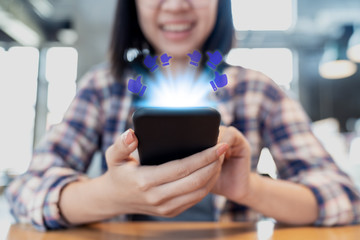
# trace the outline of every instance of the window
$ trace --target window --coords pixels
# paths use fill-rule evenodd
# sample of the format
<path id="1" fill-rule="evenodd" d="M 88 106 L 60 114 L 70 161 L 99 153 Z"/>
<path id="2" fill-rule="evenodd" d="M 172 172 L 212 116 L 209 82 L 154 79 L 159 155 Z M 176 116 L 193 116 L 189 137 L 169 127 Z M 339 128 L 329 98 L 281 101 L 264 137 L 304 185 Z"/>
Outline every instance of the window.
<path id="1" fill-rule="evenodd" d="M 266 75 L 273 79 L 278 85 L 288 89 L 290 88 L 290 84 L 293 78 L 293 55 L 290 49 L 284 48 L 259 48 L 249 49 L 241 48 L 231 49 L 226 59 L 227 63 L 234 65 L 252 69 L 262 72 Z"/>
<path id="2" fill-rule="evenodd" d="M 287 30 L 294 24 L 295 8 L 296 0 L 250 0 L 252 1 L 244 0 L 232 0 L 232 9 L 234 25 L 237 30 Z"/>
<path id="3" fill-rule="evenodd" d="M 47 126 L 58 123 L 62 120 L 64 114 L 76 93 L 77 64 L 78 58 L 78 54 L 76 48 L 66 47 L 53 47 L 48 50 L 46 56 L 46 78 L 49 83 L 48 90 L 48 103 L 47 103 L 49 112 L 47 118 Z"/>
<path id="4" fill-rule="evenodd" d="M 34 127 L 35 108 L 38 72 L 39 52 L 36 48 L 28 47 L 13 47 L 6 51 L 0 48 L 0 107 L 1 111 L 0 138 L 0 145 L 2 150 L 0 152 L 0 170 L 7 169 L 15 173 L 21 173 L 26 170 L 31 159 Z"/>
<path id="5" fill-rule="evenodd" d="M 0 155 L 0 171 L 9 170 L 16 174 L 20 174 L 27 170 L 32 156 L 34 135 L 35 107 L 37 95 L 39 60 L 39 50 L 32 47 L 12 47 L 7 51 L 0 47 L 0 109 L 1 113 L 0 136 L 0 144 L 1 148 Z M 48 100 L 47 105 L 49 112 L 47 118 L 47 126 L 61 121 L 62 117 L 69 105 L 75 95 L 76 89 L 77 67 L 77 53 L 76 49 L 68 47 L 55 47 L 47 50 L 45 75 L 48 82 Z"/>

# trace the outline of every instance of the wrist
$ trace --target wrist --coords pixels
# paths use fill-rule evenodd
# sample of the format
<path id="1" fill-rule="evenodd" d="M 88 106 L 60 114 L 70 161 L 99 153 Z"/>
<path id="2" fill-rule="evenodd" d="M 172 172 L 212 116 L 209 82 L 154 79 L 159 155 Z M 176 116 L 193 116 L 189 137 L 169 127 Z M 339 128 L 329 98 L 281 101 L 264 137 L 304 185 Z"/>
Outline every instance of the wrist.
<path id="1" fill-rule="evenodd" d="M 249 189 L 246 195 L 242 198 L 241 203 L 245 205 L 250 207 L 258 204 L 258 203 L 261 199 L 261 198 L 258 193 L 261 192 L 262 180 L 263 180 L 261 176 L 256 173 L 251 172 L 249 178 Z"/>
<path id="2" fill-rule="evenodd" d="M 107 172 L 102 175 L 94 179 L 93 179 L 96 183 L 95 182 L 97 191 L 98 189 L 97 196 L 97 201 L 103 210 L 104 213 L 110 217 L 122 214 L 125 212 L 121 209 L 122 205 L 123 204 L 119 204 L 117 197 L 116 199 L 117 193 L 116 195 L 117 192 L 109 174 Z"/>
<path id="3" fill-rule="evenodd" d="M 133 200 L 129 194 L 129 190 L 126 190 L 126 187 L 115 179 L 111 175 L 109 171 L 108 171 L 97 178 L 98 191 L 97 195 L 101 198 L 100 202 L 106 213 L 110 216 L 116 216 L 124 214 L 136 213 L 137 209 L 133 207 Z"/>
<path id="4" fill-rule="evenodd" d="M 110 210 L 108 210 L 107 198 L 103 193 L 101 187 L 103 184 L 100 177 L 99 178 L 89 179 L 84 179 L 80 181 L 73 182 L 64 187 L 60 196 L 59 204 L 60 210 L 63 216 L 70 224 L 74 225 L 87 223 L 105 219 L 109 217 Z"/>

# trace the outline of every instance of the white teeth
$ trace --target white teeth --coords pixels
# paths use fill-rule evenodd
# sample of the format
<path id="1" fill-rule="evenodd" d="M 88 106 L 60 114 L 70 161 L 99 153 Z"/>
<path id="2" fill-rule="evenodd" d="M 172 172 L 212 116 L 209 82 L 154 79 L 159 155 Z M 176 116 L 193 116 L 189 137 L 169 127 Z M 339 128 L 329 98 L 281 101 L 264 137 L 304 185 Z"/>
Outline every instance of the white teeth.
<path id="1" fill-rule="evenodd" d="M 189 30 L 191 28 L 191 24 L 166 24 L 168 25 L 163 25 L 162 29 L 166 31 L 170 31 L 179 32 Z"/>

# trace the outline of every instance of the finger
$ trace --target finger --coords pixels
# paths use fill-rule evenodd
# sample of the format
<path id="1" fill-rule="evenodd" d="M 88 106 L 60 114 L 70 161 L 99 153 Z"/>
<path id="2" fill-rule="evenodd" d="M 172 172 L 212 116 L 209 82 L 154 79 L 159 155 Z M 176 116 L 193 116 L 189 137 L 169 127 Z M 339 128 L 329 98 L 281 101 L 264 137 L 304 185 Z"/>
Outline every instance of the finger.
<path id="1" fill-rule="evenodd" d="M 219 143 L 223 141 L 221 141 L 223 137 L 223 136 L 225 133 L 227 129 L 227 127 L 222 125 L 219 127 L 218 144 Z"/>
<path id="2" fill-rule="evenodd" d="M 236 129 L 232 127 L 225 127 L 225 129 L 223 128 L 221 132 L 221 137 L 220 141 L 221 143 L 225 143 L 229 144 L 230 147 L 235 144 L 236 140 L 237 141 L 239 140 L 236 138 L 240 137 Z"/>
<path id="3" fill-rule="evenodd" d="M 158 204 L 159 204 L 172 198 L 192 192 L 202 188 L 210 182 L 214 177 L 218 175 L 221 169 L 223 157 L 222 159 L 214 162 L 204 167 L 185 177 L 172 182 L 166 183 L 153 188 L 151 190 L 148 195 L 158 199 Z"/>
<path id="4" fill-rule="evenodd" d="M 138 145 L 138 141 L 132 129 L 129 129 L 118 137 L 115 141 L 114 144 L 109 147 L 106 152 L 106 160 L 109 166 L 117 165 L 122 162 L 126 160 L 133 160 L 133 157 L 130 157 L 131 153 L 135 151 Z"/>
<path id="5" fill-rule="evenodd" d="M 134 149 L 136 150 L 132 152 L 130 156 L 134 159 L 134 161 L 138 162 L 139 165 L 140 163 L 138 149 Z"/>
<path id="6" fill-rule="evenodd" d="M 172 217 L 177 215 L 196 204 L 199 202 L 208 194 L 215 184 L 219 175 L 220 171 L 215 176 L 209 179 L 209 180 L 203 187 L 196 190 L 173 198 L 165 202 L 156 209 L 160 215 L 162 215 L 166 217 Z"/>
<path id="7" fill-rule="evenodd" d="M 226 158 L 228 158 L 231 156 L 240 156 L 248 153 L 250 148 L 250 147 L 249 143 L 241 132 L 237 129 L 233 127 L 228 127 L 226 132 L 224 134 L 221 141 L 222 142 L 228 143 L 230 147 L 226 154 Z"/>
<path id="8" fill-rule="evenodd" d="M 215 161 L 228 150 L 229 146 L 225 143 L 220 143 L 213 147 L 198 153 L 182 159 L 178 160 L 171 161 L 161 165 L 142 168 L 142 176 L 145 178 L 144 181 L 148 182 L 150 186 L 156 186 L 177 180 L 183 178 L 204 167 L 210 164 Z"/>
<path id="9" fill-rule="evenodd" d="M 150 201 L 150 204 L 145 204 L 141 205 L 139 209 L 139 213 L 152 215 L 156 215 L 166 217 L 176 216 L 178 214 L 184 211 L 194 205 L 207 195 L 211 190 L 214 186 L 220 174 L 220 169 L 207 182 L 203 187 L 193 191 L 173 197 L 174 198 L 167 198 L 163 201 L 156 203 Z M 152 192 L 152 194 L 159 194 L 159 192 Z M 214 164 L 216 163 L 211 163 Z"/>

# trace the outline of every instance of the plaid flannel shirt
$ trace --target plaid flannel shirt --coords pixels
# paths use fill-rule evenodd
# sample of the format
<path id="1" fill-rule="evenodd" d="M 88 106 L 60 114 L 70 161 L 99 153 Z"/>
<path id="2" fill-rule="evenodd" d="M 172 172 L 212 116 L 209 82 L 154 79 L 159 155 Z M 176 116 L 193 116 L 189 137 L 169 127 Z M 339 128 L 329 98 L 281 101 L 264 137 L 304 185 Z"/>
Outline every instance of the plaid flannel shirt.
<path id="1" fill-rule="evenodd" d="M 338 168 L 332 159 L 312 133 L 309 120 L 300 105 L 289 97 L 270 79 L 261 73 L 240 67 L 227 69 L 229 80 L 228 86 L 216 92 L 217 108 L 220 112 L 224 123 L 235 127 L 243 133 L 250 143 L 252 152 L 252 170 L 256 171 L 260 153 L 263 147 L 269 148 L 277 167 L 278 178 L 305 185 L 315 194 L 319 208 L 319 214 L 315 225 L 335 225 L 360 223 L 360 194 L 349 177 Z M 106 65 L 90 70 L 80 82 L 77 94 L 66 113 L 62 122 L 52 127 L 35 150 L 29 169 L 13 181 L 7 189 L 6 195 L 11 207 L 11 211 L 16 220 L 22 222 L 30 222 L 39 230 L 63 228 L 70 226 L 62 216 L 58 204 L 61 191 L 67 183 L 87 178 L 86 171 L 96 150 L 102 152 L 102 170 L 106 171 L 104 153 L 113 142 L 115 137 L 131 126 L 131 115 L 135 108 L 133 95 L 127 90 L 126 81 L 115 81 Z M 251 211 L 230 202 L 218 204 L 222 201 L 213 201 L 219 213 L 230 216 L 232 220 L 249 220 L 255 216 Z M 133 72 L 129 71 L 125 77 L 133 77 Z M 126 220 L 126 216 L 120 216 L 120 219 Z"/>

